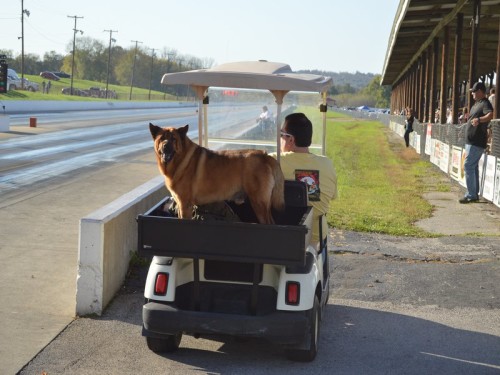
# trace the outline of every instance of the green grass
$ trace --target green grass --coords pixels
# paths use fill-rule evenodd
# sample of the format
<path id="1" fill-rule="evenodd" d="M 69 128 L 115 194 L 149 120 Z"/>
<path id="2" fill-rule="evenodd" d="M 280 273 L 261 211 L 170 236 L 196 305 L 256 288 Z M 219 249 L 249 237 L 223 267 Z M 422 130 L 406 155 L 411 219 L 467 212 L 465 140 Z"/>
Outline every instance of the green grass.
<path id="1" fill-rule="evenodd" d="M 427 188 L 426 181 L 432 176 L 439 180 L 438 172 L 433 169 L 431 164 L 421 160 L 414 150 L 402 147 L 402 141 L 397 145 L 391 144 L 387 135 L 388 129 L 380 122 L 352 118 L 336 113 L 327 113 L 327 139 L 326 144 L 327 154 L 333 161 L 336 169 L 338 181 L 338 199 L 331 203 L 328 221 L 331 227 L 348 230 L 423 237 L 435 236 L 424 231 L 413 225 L 417 220 L 430 217 L 433 208 L 422 196 Z M 320 115 L 305 111 L 315 124 L 320 124 Z M 437 189 L 445 189 L 442 185 Z"/>
<path id="2" fill-rule="evenodd" d="M 111 99 L 102 99 L 78 96 L 64 95 L 61 92 L 62 88 L 71 88 L 71 78 L 62 78 L 58 81 L 51 81 L 51 86 L 49 94 L 42 94 L 42 81 L 49 82 L 48 80 L 36 75 L 24 75 L 29 80 L 39 84 L 39 92 L 20 91 L 22 90 L 9 91 L 5 94 L 0 95 L 0 100 L 57 100 L 80 101 L 95 101 L 104 100 L 108 101 Z M 73 87 L 77 89 L 87 90 L 91 87 L 98 87 L 102 89 L 106 89 L 106 84 L 101 82 L 77 79 L 73 79 Z M 130 88 L 129 86 L 110 85 L 108 85 L 108 90 L 115 90 L 119 100 L 129 100 Z M 149 90 L 141 88 L 133 87 L 132 100 L 149 100 Z M 152 90 L 151 93 L 151 100 L 176 100 L 175 96 Z"/>

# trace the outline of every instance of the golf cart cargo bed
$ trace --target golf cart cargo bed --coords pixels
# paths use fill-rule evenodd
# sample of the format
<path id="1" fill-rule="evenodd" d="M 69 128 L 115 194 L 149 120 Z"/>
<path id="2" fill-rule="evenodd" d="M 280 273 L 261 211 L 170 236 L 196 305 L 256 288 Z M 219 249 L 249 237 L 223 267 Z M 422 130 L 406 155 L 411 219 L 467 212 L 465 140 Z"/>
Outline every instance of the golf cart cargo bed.
<path id="1" fill-rule="evenodd" d="M 277 264 L 289 266 L 301 265 L 305 264 L 305 250 L 310 238 L 310 230 L 313 216 L 311 207 L 298 207 L 294 204 L 292 195 L 297 194 L 293 184 L 287 181 L 285 199 L 287 203 L 284 213 L 274 216 L 278 224 L 270 225 L 245 222 L 205 221 L 189 220 L 163 216 L 163 207 L 168 197 L 144 214 L 138 216 L 138 246 L 139 254 L 143 256 L 163 256 L 232 261 L 255 263 Z"/>

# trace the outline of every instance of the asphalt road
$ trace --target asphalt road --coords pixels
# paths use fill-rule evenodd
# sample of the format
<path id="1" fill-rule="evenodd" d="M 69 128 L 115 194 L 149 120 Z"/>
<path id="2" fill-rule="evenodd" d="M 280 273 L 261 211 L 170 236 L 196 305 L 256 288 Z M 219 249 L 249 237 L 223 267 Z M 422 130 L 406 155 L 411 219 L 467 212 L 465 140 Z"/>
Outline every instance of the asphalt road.
<path id="1" fill-rule="evenodd" d="M 144 269 L 134 270 L 120 293 L 102 317 L 86 317 L 74 321 L 23 370 L 21 374 L 111 374 L 295 374 L 469 374 L 500 374 L 500 269 L 497 237 L 476 238 L 446 237 L 430 239 L 396 238 L 389 236 L 337 231 L 333 230 L 330 237 L 332 280 L 332 293 L 321 328 L 319 354 L 313 363 L 297 363 L 286 360 L 281 348 L 259 340 L 240 340 L 224 337 L 183 337 L 180 349 L 175 353 L 159 355 L 149 351 L 141 334 L 141 308 L 143 301 Z"/>

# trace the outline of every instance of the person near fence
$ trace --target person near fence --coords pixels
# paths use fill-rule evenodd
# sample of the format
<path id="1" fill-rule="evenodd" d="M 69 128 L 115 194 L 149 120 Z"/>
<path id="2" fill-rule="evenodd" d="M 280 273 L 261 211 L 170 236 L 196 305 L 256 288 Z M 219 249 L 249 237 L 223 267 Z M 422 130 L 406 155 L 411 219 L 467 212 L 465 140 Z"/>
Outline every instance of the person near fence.
<path id="1" fill-rule="evenodd" d="M 490 89 L 488 99 L 490 102 L 494 110 L 495 106 L 495 88 L 493 87 L 491 88 Z"/>
<path id="2" fill-rule="evenodd" d="M 463 124 L 467 123 L 469 116 L 468 112 L 468 108 L 467 107 L 463 107 L 460 115 L 458 121 L 459 119 L 459 124 Z"/>
<path id="3" fill-rule="evenodd" d="M 486 95 L 486 88 L 483 82 L 476 82 L 470 90 L 475 102 L 470 111 L 470 115 L 467 123 L 466 134 L 465 151 L 466 155 L 464 163 L 465 179 L 467 191 L 464 197 L 459 200 L 461 204 L 476 202 L 479 200 L 480 185 L 479 182 L 479 162 L 487 147 L 488 129 L 489 123 L 493 116 L 493 109 L 491 104 Z"/>
<path id="4" fill-rule="evenodd" d="M 409 137 L 411 132 L 413 132 L 414 114 L 413 108 L 407 107 L 405 111 L 405 117 L 406 115 L 405 122 L 405 129 L 404 138 L 406 146 L 407 147 L 409 147 Z"/>
<path id="5" fill-rule="evenodd" d="M 313 212 L 314 222 L 312 234 L 312 243 L 316 245 L 320 241 L 319 234 L 319 217 L 328 213 L 330 201 L 337 197 L 337 178 L 335 169 L 332 160 L 327 157 L 314 154 L 309 152 L 309 147 L 312 142 L 312 138 L 313 130 L 311 121 L 302 113 L 292 113 L 285 117 L 284 123 L 281 130 L 281 147 L 280 163 L 285 179 L 302 181 L 307 184 L 309 201 L 313 208 Z M 321 221 L 322 227 L 323 241 L 327 234 L 328 227 L 325 219 Z M 274 153 L 270 156 L 277 157 Z"/>

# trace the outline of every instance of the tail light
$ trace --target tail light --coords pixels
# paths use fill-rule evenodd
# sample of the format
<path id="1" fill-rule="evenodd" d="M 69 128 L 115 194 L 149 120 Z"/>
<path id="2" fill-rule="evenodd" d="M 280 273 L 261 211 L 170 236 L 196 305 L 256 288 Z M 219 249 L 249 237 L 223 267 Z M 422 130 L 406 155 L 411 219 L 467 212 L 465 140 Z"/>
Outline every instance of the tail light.
<path id="1" fill-rule="evenodd" d="M 168 284 L 169 273 L 157 273 L 155 283 L 154 290 L 154 294 L 157 295 L 162 295 L 162 296 L 166 295 Z"/>
<path id="2" fill-rule="evenodd" d="M 300 283 L 296 282 L 290 282 L 290 281 L 286 283 L 285 303 L 289 305 L 298 305 L 300 302 Z"/>

